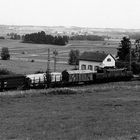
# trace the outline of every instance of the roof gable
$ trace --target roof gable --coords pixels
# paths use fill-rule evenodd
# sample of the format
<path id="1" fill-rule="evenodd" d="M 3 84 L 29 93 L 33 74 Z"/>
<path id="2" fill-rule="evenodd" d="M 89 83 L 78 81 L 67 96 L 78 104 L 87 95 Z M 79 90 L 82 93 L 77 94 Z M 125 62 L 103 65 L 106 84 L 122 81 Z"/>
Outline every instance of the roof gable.
<path id="1" fill-rule="evenodd" d="M 90 61 L 102 62 L 102 61 L 109 55 L 103 52 L 102 53 L 100 52 L 85 52 L 82 54 L 81 55 L 79 58 L 79 60 Z"/>

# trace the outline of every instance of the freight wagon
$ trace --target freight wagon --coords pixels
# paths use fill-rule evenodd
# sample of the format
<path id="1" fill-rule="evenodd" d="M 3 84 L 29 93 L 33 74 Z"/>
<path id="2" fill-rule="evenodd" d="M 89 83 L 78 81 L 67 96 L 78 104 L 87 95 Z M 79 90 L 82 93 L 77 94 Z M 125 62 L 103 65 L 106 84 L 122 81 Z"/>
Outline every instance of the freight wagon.
<path id="1" fill-rule="evenodd" d="M 65 84 L 77 84 L 81 82 L 86 83 L 91 83 L 93 80 L 93 71 L 89 70 L 78 70 L 66 71 L 66 70 L 62 72 L 62 82 Z"/>
<path id="2" fill-rule="evenodd" d="M 41 73 L 37 74 L 29 74 L 25 76 L 30 80 L 30 88 L 40 87 L 44 87 L 45 85 L 46 77 L 46 73 Z"/>
<path id="3" fill-rule="evenodd" d="M 93 81 L 100 82 L 110 82 L 113 81 L 111 82 L 116 81 L 122 81 L 129 80 L 133 77 L 133 73 L 130 71 L 128 71 L 124 68 L 120 69 L 105 69 L 98 71 L 99 72 L 95 74 L 94 77 L 95 80 Z"/>
<path id="4" fill-rule="evenodd" d="M 0 91 L 12 89 L 22 89 L 30 87 L 29 86 L 29 82 L 27 78 L 25 77 L 27 76 L 21 75 L 0 75 Z"/>
<path id="5" fill-rule="evenodd" d="M 122 81 L 129 80 L 133 77 L 133 73 L 130 71 L 125 70 L 127 69 L 103 69 L 101 70 L 96 73 L 90 70 L 81 70 L 67 71 L 63 71 L 62 74 L 62 83 L 67 84 L 78 84 L 82 82 L 83 83 L 101 83 L 105 82 Z"/>

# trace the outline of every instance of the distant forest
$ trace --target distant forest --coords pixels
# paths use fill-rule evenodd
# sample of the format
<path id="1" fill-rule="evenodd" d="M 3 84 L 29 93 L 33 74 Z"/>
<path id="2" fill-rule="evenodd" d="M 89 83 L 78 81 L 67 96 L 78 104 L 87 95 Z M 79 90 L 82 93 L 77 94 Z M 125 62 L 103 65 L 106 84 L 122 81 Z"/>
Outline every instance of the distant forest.
<path id="1" fill-rule="evenodd" d="M 73 36 L 72 36 L 68 39 L 73 40 L 84 40 L 97 41 L 104 41 L 104 36 L 92 35 L 75 35 Z"/>
<path id="2" fill-rule="evenodd" d="M 59 36 L 45 35 L 47 34 L 43 31 L 36 33 L 27 34 L 23 37 L 21 38 L 23 38 L 23 42 L 26 43 L 30 43 L 45 44 L 61 45 L 65 45 L 67 44 L 69 40 L 83 40 L 98 41 L 104 41 L 104 37 L 103 36 L 91 35 L 76 35 L 68 37 L 69 36 L 63 36 L 57 35 Z"/>
<path id="3" fill-rule="evenodd" d="M 42 44 L 46 44 L 61 45 L 66 45 L 68 42 L 68 36 L 56 36 L 48 35 L 43 31 L 36 33 L 26 34 L 23 38 L 23 43 L 33 43 Z"/>
<path id="4" fill-rule="evenodd" d="M 104 39 L 108 37 L 104 36 L 94 35 L 80 35 L 76 34 L 71 36 L 63 35 L 51 35 L 47 34 L 43 31 L 40 32 L 27 34 L 23 35 L 19 35 L 16 33 L 8 33 L 7 36 L 9 39 L 18 40 L 22 40 L 23 43 L 28 43 L 43 44 L 61 45 L 66 45 L 69 41 L 70 40 L 82 40 L 97 41 L 104 41 Z M 0 35 L 0 39 L 5 39 L 5 37 L 1 36 Z"/>

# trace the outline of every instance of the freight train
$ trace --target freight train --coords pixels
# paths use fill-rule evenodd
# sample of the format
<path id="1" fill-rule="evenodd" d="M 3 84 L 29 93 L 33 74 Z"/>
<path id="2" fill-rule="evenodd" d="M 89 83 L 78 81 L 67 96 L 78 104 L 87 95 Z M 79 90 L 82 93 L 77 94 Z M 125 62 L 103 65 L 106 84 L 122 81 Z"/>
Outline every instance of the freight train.
<path id="1" fill-rule="evenodd" d="M 122 81 L 131 80 L 133 76 L 132 72 L 130 71 L 125 70 L 127 69 L 102 69 L 100 70 L 96 73 L 90 70 L 83 70 L 67 71 L 63 71 L 62 74 L 62 80 L 63 84 L 70 84 L 87 83 L 100 83 L 107 82 Z"/>
<path id="2" fill-rule="evenodd" d="M 53 72 L 49 73 L 49 77 L 50 77 L 49 79 L 47 74 L 46 76 L 46 73 L 35 74 L 21 75 L 9 75 L 3 76 L 5 75 L 0 76 L 0 89 L 1 91 L 5 90 L 16 89 L 21 89 L 40 88 L 45 88 L 50 87 L 63 86 L 81 84 L 90 84 L 117 81 L 122 81 L 131 80 L 133 76 L 133 74 L 132 72 L 125 69 L 126 68 L 121 69 L 117 69 L 111 68 L 107 69 L 103 68 L 105 69 L 99 69 L 96 73 L 90 70 L 71 70 L 69 71 L 65 70 L 61 72 Z"/>

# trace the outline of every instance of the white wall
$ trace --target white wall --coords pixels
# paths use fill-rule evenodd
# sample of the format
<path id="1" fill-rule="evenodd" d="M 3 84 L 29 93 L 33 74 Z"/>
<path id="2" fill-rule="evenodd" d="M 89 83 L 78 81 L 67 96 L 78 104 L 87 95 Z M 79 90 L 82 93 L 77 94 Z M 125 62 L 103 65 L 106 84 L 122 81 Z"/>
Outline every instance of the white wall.
<path id="1" fill-rule="evenodd" d="M 102 67 L 115 67 L 115 61 L 113 57 L 109 54 L 104 60 L 102 63 Z M 110 57 L 111 61 L 107 61 Z"/>
<path id="2" fill-rule="evenodd" d="M 83 64 L 86 65 L 86 70 L 87 70 L 89 65 L 92 65 L 94 73 L 95 71 L 96 73 L 95 66 L 101 66 L 101 63 L 99 62 L 86 61 L 80 60 L 79 63 L 79 69 L 80 71 Z"/>
<path id="3" fill-rule="evenodd" d="M 93 69 L 94 72 L 98 72 L 94 69 L 97 69 L 95 68 L 96 66 L 103 67 L 115 67 L 115 61 L 113 57 L 109 54 L 103 61 L 104 62 L 98 62 L 88 61 L 80 60 L 79 63 L 79 70 L 81 70 L 82 65 L 86 65 L 86 70 L 87 70 L 89 65 L 92 65 Z M 107 60 L 109 57 L 111 61 L 107 61 Z"/>

